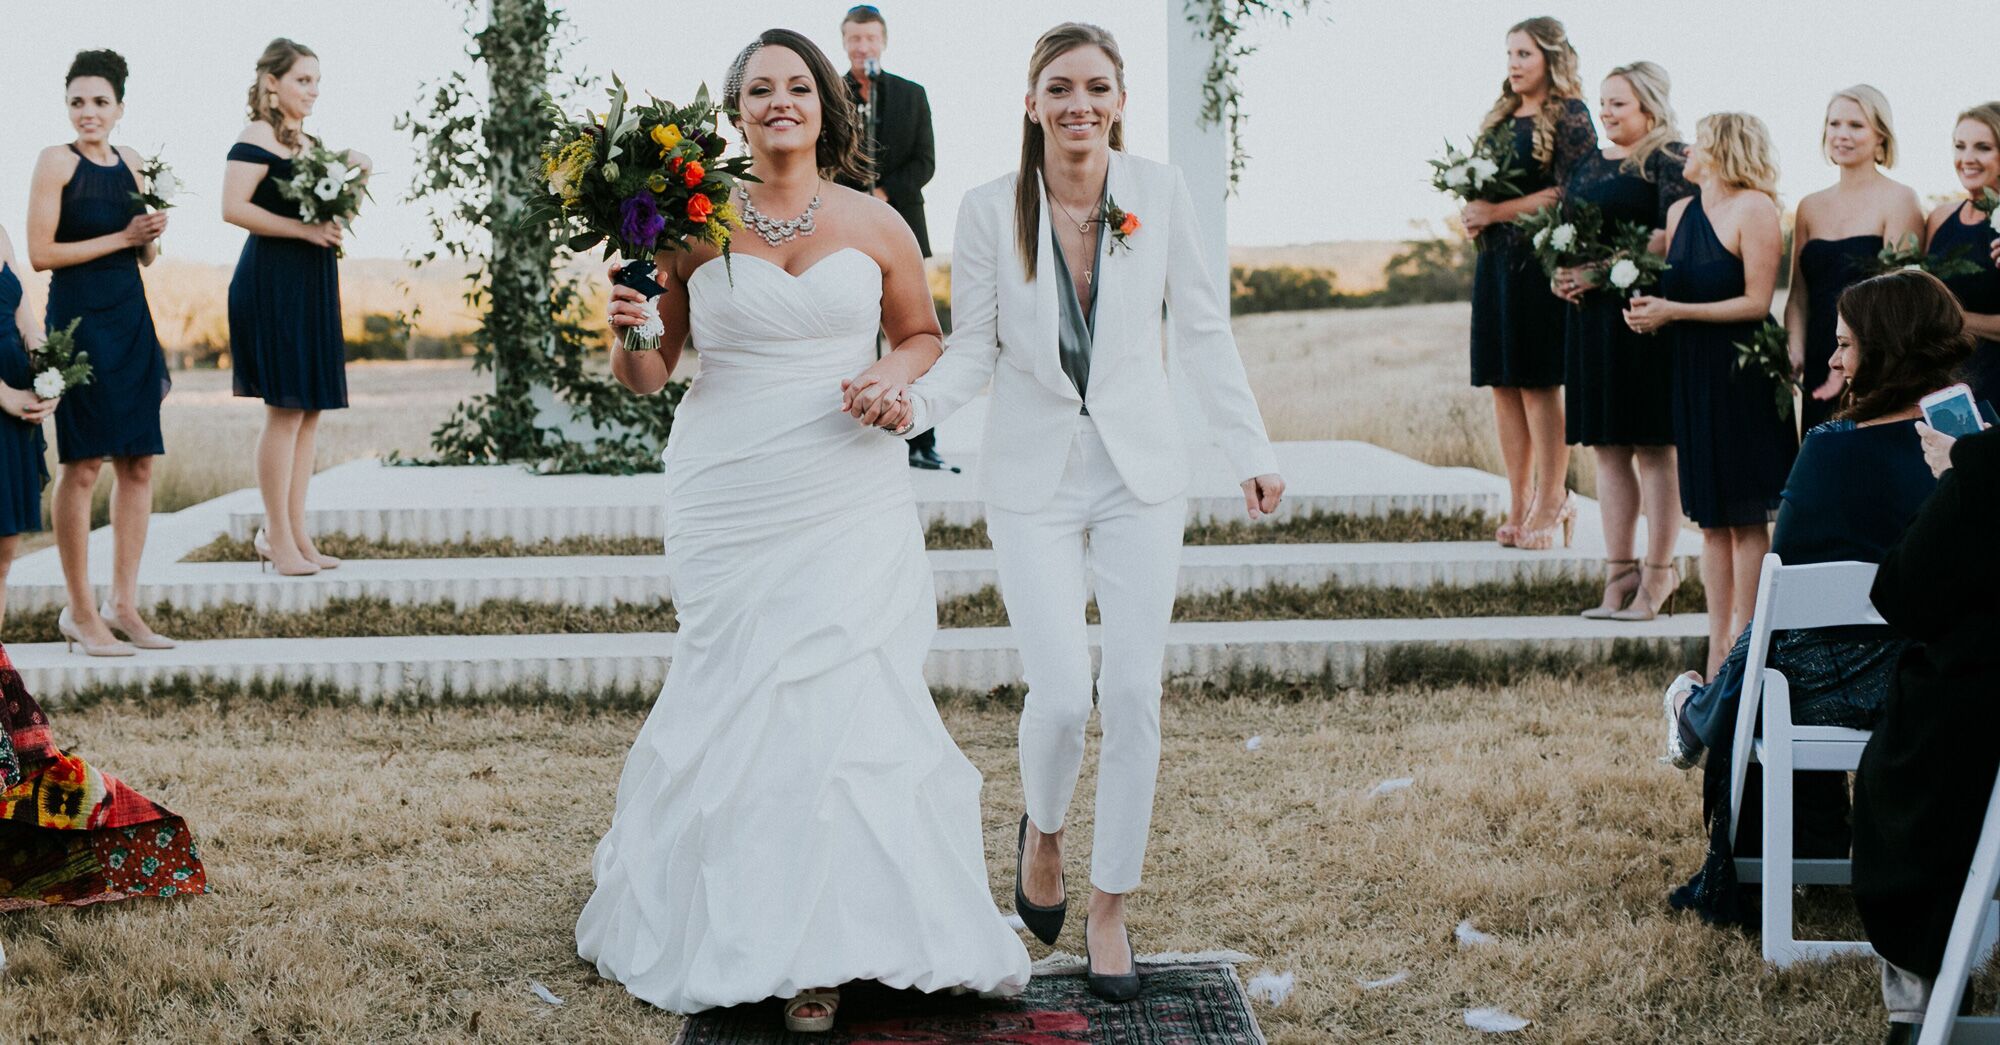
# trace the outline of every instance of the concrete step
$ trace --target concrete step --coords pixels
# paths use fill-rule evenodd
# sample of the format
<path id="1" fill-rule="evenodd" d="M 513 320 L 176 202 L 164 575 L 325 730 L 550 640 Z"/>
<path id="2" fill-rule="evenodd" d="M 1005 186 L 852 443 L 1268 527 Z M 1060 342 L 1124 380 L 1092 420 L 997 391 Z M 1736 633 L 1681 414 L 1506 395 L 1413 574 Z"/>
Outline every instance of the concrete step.
<path id="1" fill-rule="evenodd" d="M 138 593 L 142 605 L 170 604 L 187 610 L 235 603 L 268 612 L 307 612 L 335 599 L 375 598 L 398 604 L 448 601 L 464 608 L 499 599 L 593 607 L 652 602 L 672 597 L 665 556 L 546 557 L 346 561 L 340 568 L 309 577 L 285 577 L 246 563 L 147 563 Z M 1183 553 L 1179 587 L 1184 594 L 1253 590 L 1274 584 L 1314 587 L 1333 581 L 1349 587 L 1431 588 L 1599 577 L 1602 557 L 1578 548 L 1529 553 L 1486 543 L 1355 543 L 1187 547 Z M 991 550 L 930 551 L 939 598 L 971 594 L 998 583 Z M 18 613 L 62 606 L 66 597 L 58 576 L 9 585 L 9 603 Z M 1697 539 L 1690 535 L 1680 565 L 1691 576 Z"/>
<path id="2" fill-rule="evenodd" d="M 672 633 L 609 635 L 465 636 L 225 640 L 185 643 L 180 648 L 127 658 L 92 658 L 55 644 L 20 644 L 8 649 L 30 692 L 53 707 L 76 690 L 95 685 L 148 685 L 175 679 L 324 685 L 363 703 L 406 692 L 471 695 L 536 684 L 571 695 L 659 686 L 674 645 Z M 1232 669 L 1260 669 L 1288 675 L 1329 675 L 1341 685 L 1367 684 L 1383 655 L 1402 646 L 1498 655 L 1527 653 L 1597 659 L 1636 645 L 1692 656 L 1706 639 L 1705 616 L 1681 615 L 1640 624 L 1585 621 L 1579 618 L 1473 618 L 1469 619 L 1183 623 L 1171 627 L 1165 668 L 1169 675 L 1199 679 L 1225 678 Z M 1020 663 L 1008 628 L 941 630 L 926 663 L 926 677 L 933 687 L 983 690 L 1020 681 Z"/>
<path id="3" fill-rule="evenodd" d="M 327 471 L 314 478 L 307 519 L 314 532 L 344 532 L 371 539 L 425 541 L 509 538 L 526 541 L 577 536 L 663 537 L 666 491 L 662 476 L 539 476 L 516 467 L 395 467 L 359 460 Z M 1397 511 L 1431 514 L 1502 511 L 1506 484 L 1499 477 L 1469 469 L 1437 468 L 1368 444 L 1355 442 L 1288 442 L 1275 445 L 1289 488 L 1278 518 L 1321 513 L 1378 516 Z M 912 486 L 922 520 L 966 526 L 983 519 L 983 504 L 977 492 L 978 456 L 956 457 L 965 473 L 910 471 Z M 1245 519 L 1241 492 L 1219 450 L 1197 451 L 1189 503 L 1190 521 Z M 261 505 L 250 502 L 236 504 L 228 514 L 227 533 L 247 540 L 262 523 Z"/>

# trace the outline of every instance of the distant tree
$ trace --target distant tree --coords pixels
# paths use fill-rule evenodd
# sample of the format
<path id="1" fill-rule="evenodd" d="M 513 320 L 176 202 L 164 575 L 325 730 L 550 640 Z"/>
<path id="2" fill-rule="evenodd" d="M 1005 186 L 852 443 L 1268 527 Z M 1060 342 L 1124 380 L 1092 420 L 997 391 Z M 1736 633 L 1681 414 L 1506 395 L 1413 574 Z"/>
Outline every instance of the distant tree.
<path id="1" fill-rule="evenodd" d="M 1237 314 L 1332 308 L 1342 304 L 1335 290 L 1335 274 L 1330 270 L 1298 268 L 1287 265 L 1253 269 L 1231 267 L 1231 312 Z"/>
<path id="2" fill-rule="evenodd" d="M 1463 235 L 1452 235 L 1405 241 L 1404 249 L 1391 258 L 1384 268 L 1385 287 L 1376 297 L 1382 305 L 1393 305 L 1470 300 L 1477 255 L 1476 245 Z"/>

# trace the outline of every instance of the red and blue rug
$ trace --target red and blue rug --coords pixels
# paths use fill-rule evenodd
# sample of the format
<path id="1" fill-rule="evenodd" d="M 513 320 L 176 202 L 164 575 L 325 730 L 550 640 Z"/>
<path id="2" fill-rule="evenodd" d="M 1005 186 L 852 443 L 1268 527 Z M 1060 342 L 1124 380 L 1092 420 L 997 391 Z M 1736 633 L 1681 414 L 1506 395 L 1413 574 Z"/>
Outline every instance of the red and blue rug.
<path id="1" fill-rule="evenodd" d="M 688 1020 L 677 1045 L 739 1045 L 889 1043 L 900 1045 L 1073 1045 L 1078 1042 L 1111 1045 L 1264 1045 L 1265 1041 L 1232 963 L 1198 960 L 1183 962 L 1141 962 L 1142 990 L 1139 998 L 1128 1004 L 1106 1004 L 1088 992 L 1080 961 L 1069 971 L 1038 971 L 1020 996 L 1003 999 L 898 991 L 870 983 L 845 986 L 836 1027 L 828 1034 L 799 1035 L 786 1032 L 776 1001 L 706 1012 Z"/>

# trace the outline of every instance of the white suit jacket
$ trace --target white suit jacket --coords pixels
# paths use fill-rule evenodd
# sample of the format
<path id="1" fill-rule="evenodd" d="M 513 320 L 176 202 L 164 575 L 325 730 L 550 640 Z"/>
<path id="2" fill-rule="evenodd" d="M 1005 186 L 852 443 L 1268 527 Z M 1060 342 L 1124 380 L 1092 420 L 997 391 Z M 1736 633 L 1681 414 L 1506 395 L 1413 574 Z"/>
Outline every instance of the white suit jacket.
<path id="1" fill-rule="evenodd" d="M 1099 272 L 1088 390 L 1089 413 L 1120 476 L 1140 501 L 1157 504 L 1184 492 L 1189 479 L 1189 444 L 1204 445 L 1210 432 L 1181 432 L 1164 356 L 1175 352 L 1239 481 L 1278 471 L 1276 461 L 1235 344 L 1224 297 L 1207 270 L 1192 199 L 1178 168 L 1112 151 L 1107 194 L 1120 208 L 1138 218 L 1141 226 L 1119 246 L 1107 228 Z M 914 411 L 911 433 L 931 428 L 992 383 L 977 483 L 983 500 L 1007 511 L 1032 512 L 1049 504 L 1063 475 L 1083 401 L 1059 361 L 1060 280 L 1050 244 L 1050 205 L 1044 196 L 1037 234 L 1038 279 L 1028 282 L 1013 242 L 1015 173 L 970 190 L 961 202 L 952 253 L 952 331 L 940 360 L 910 388 Z"/>

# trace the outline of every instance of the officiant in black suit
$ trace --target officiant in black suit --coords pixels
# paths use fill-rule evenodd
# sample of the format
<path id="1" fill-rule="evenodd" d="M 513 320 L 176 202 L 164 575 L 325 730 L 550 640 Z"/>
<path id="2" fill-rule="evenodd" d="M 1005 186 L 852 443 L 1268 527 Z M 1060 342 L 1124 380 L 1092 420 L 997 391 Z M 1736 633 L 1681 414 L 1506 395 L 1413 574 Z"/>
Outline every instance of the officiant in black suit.
<path id="1" fill-rule="evenodd" d="M 936 172 L 934 138 L 928 97 L 922 85 L 880 69 L 881 56 L 886 47 L 886 22 L 877 7 L 861 4 L 848 10 L 841 25 L 843 47 L 852 66 L 844 78 L 861 111 L 876 175 L 873 183 L 840 182 L 873 194 L 889 203 L 913 230 L 924 258 L 931 256 L 921 190 Z M 945 466 L 935 448 L 935 431 L 929 431 L 909 440 L 909 463 L 914 467 L 937 469 Z"/>

